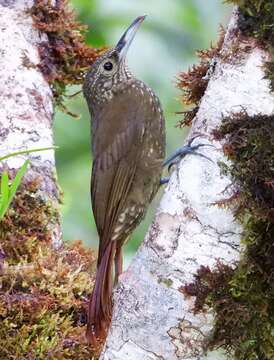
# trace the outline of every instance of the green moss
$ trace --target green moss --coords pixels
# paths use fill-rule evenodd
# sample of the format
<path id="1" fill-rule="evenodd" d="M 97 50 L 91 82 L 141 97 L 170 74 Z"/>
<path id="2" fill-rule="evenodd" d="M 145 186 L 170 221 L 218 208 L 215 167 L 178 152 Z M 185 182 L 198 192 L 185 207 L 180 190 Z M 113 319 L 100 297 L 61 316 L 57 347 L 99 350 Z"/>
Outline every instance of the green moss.
<path id="1" fill-rule="evenodd" d="M 29 182 L 29 181 L 21 184 L 19 190 L 16 195 L 8 212 L 4 218 L 0 223 L 0 232 L 1 246 L 6 255 L 11 259 L 16 262 L 18 257 L 24 255 L 25 257 L 32 256 L 32 251 L 28 254 L 29 246 L 28 241 L 33 240 L 49 242 L 51 241 L 51 226 L 56 226 L 59 222 L 58 204 L 56 199 L 52 200 L 48 199 L 47 201 L 39 195 L 39 182 L 35 183 L 35 181 Z"/>
<path id="2" fill-rule="evenodd" d="M 186 296 L 196 296 L 194 311 L 199 312 L 204 311 L 208 305 L 215 310 L 215 325 L 211 336 L 204 345 L 208 349 L 215 349 L 222 346 L 237 360 L 274 359 L 274 207 L 274 116 L 257 115 L 252 117 L 248 116 L 246 112 L 242 111 L 231 118 L 225 118 L 221 127 L 213 133 L 217 139 L 225 139 L 224 152 L 232 162 L 227 166 L 223 165 L 224 171 L 232 178 L 236 195 L 217 204 L 232 208 L 235 216 L 243 225 L 242 245 L 245 245 L 245 250 L 239 262 L 232 267 L 219 263 L 214 270 L 203 267 L 199 269 L 194 282 L 181 289 Z"/>
<path id="3" fill-rule="evenodd" d="M 271 60 L 265 63 L 266 76 L 271 82 L 272 91 L 274 91 L 274 31 L 274 4 L 273 0 L 227 0 L 226 2 L 235 4 L 239 6 L 240 11 L 240 15 L 238 23 L 240 31 L 247 36 L 251 36 L 258 40 L 261 46 L 263 46 L 268 50 L 271 57 Z"/>
<path id="4" fill-rule="evenodd" d="M 86 70 L 88 69 L 102 50 L 95 49 L 86 45 L 84 39 L 84 35 L 86 31 L 86 27 L 79 23 L 76 19 L 75 13 L 71 9 L 66 0 L 60 0 L 53 4 L 51 0 L 35 0 L 33 6 L 30 11 L 35 27 L 47 35 L 47 40 L 39 43 L 39 53 L 41 61 L 39 66 L 47 81 L 51 84 L 56 104 L 71 115 L 74 115 L 67 111 L 63 104 L 67 84 L 72 85 L 82 84 Z"/>
<path id="5" fill-rule="evenodd" d="M 160 283 L 164 284 L 168 287 L 170 287 L 174 284 L 173 283 L 172 279 L 164 278 L 158 278 L 158 283 Z"/>
<path id="6" fill-rule="evenodd" d="M 0 285 L 0 359 L 95 359 L 97 355 L 86 342 L 85 335 L 86 313 L 86 306 L 93 282 L 92 276 L 95 266 L 95 258 L 92 252 L 84 249 L 79 241 L 70 245 L 66 244 L 56 251 L 51 247 L 51 220 L 54 224 L 58 219 L 58 213 L 53 203 L 49 201 L 45 203 L 39 196 L 39 186 L 33 182 L 21 185 L 10 210 L 0 224 L 0 270 L 1 276 Z"/>
<path id="7" fill-rule="evenodd" d="M 4 257 L 1 268 L 0 315 L 1 320 L 0 339 L 0 359 L 22 358 L 27 359 L 37 358 L 42 359 L 92 359 L 92 352 L 85 339 L 85 326 L 86 318 L 85 304 L 92 285 L 89 273 L 93 265 L 94 258 L 90 252 L 83 249 L 79 242 L 72 245 L 65 245 L 56 253 L 48 243 L 34 240 L 24 244 L 32 256 L 27 258 L 23 255 L 15 262 L 13 258 Z"/>
<path id="8" fill-rule="evenodd" d="M 274 29 L 274 4 L 272 0 L 226 0 L 227 3 L 233 3 L 239 6 L 241 14 L 239 21 L 239 26 L 242 31 L 248 34 L 268 43 L 274 43 L 273 31 Z"/>
<path id="9" fill-rule="evenodd" d="M 244 222 L 249 214 L 254 215 L 259 219 L 274 219 L 274 211 L 273 207 L 274 201 L 274 154 L 273 150 L 274 142 L 274 116 L 258 115 L 250 117 L 244 110 L 230 118 L 224 118 L 222 126 L 218 130 L 214 132 L 215 137 L 220 138 L 226 137 L 226 142 L 224 146 L 224 152 L 232 162 L 228 167 L 223 167 L 226 172 L 232 176 L 233 180 L 241 195 L 238 201 L 238 207 L 235 214 Z"/>

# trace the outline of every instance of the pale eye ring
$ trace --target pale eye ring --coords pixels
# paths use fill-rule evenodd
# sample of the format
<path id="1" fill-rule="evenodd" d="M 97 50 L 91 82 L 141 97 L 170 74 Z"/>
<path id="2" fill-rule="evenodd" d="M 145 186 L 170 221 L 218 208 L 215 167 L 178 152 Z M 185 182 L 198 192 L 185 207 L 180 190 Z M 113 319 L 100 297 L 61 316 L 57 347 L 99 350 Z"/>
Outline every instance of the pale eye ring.
<path id="1" fill-rule="evenodd" d="M 113 63 L 110 61 L 108 61 L 103 65 L 104 69 L 104 70 L 109 71 L 111 71 L 113 68 Z"/>

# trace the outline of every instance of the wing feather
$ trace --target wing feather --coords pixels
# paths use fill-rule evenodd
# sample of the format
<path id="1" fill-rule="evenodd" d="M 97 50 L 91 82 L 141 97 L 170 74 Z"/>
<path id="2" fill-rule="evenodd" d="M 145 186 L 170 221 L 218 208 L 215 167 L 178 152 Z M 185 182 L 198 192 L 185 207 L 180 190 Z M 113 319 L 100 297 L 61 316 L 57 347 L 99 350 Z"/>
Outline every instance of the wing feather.
<path id="1" fill-rule="evenodd" d="M 95 220 L 100 238 L 99 255 L 98 257 L 99 261 L 107 245 L 111 239 L 117 219 L 126 199 L 132 184 L 140 156 L 141 150 L 142 137 L 144 132 L 145 118 L 144 107 L 137 96 L 139 95 L 125 94 L 117 95 L 109 102 L 95 119 L 96 134 L 93 138 L 93 152 L 94 158 L 91 187 L 92 203 Z"/>

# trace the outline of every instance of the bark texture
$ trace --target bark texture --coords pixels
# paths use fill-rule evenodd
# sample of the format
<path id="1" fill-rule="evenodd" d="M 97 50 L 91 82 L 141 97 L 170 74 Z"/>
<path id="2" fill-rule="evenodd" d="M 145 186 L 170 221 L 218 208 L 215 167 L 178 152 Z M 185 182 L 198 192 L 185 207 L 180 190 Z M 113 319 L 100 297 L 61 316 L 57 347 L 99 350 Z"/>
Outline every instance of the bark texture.
<path id="1" fill-rule="evenodd" d="M 212 354 L 204 355 L 203 342 L 212 330 L 214 313 L 208 308 L 208 313 L 193 315 L 193 298 L 187 298 L 179 291 L 180 287 L 192 281 L 201 265 L 214 268 L 219 259 L 223 263 L 232 265 L 239 259 L 241 251 L 240 239 L 242 228 L 234 219 L 231 211 L 212 204 L 229 196 L 233 190 L 230 179 L 222 174 L 218 163 L 225 160 L 221 143 L 213 140 L 212 131 L 221 125 L 223 116 L 227 116 L 245 109 L 250 116 L 257 114 L 274 114 L 274 98 L 270 91 L 269 82 L 265 78 L 263 66 L 269 55 L 251 40 L 248 44 L 237 33 L 237 12 L 235 8 L 225 39 L 220 58 L 214 60 L 209 74 L 210 80 L 189 136 L 202 135 L 194 141 L 215 145 L 213 147 L 206 147 L 201 151 L 212 159 L 213 163 L 198 156 L 188 156 L 181 161 L 178 167 L 173 173 L 160 204 L 154 221 L 150 228 L 143 244 L 134 258 L 129 268 L 121 277 L 114 295 L 114 312 L 112 324 L 101 360 L 196 359 L 210 358 Z M 218 354 L 220 360 L 224 355 Z"/>
<path id="2" fill-rule="evenodd" d="M 31 16 L 28 12 L 34 2 L 27 0 L 13 1 L 9 0 L 0 0 L 0 76 L 1 80 L 0 89 L 0 101 L 1 105 L 0 122 L 0 138 L 1 144 L 0 157 L 16 151 L 53 146 L 52 122 L 53 118 L 53 101 L 52 92 L 49 85 L 40 72 L 38 66 L 40 60 L 38 51 L 39 43 L 47 38 L 33 28 Z M 50 202 L 52 207 L 57 207 L 59 194 L 56 182 L 54 152 L 51 150 L 22 156 L 18 156 L 10 158 L 0 165 L 5 167 L 11 174 L 22 165 L 25 159 L 29 158 L 31 162 L 25 178 L 29 182 L 39 182 L 39 190 L 36 195 L 42 203 Z M 52 236 L 52 243 L 57 247 L 61 242 L 61 237 L 58 216 L 53 219 L 49 219 L 49 225 Z"/>

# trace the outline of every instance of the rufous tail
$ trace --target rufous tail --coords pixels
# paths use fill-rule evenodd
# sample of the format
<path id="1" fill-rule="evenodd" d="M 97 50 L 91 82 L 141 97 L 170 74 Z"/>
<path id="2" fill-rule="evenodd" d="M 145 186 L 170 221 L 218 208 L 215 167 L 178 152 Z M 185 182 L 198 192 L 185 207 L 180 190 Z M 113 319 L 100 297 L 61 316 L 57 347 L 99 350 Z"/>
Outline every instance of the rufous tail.
<path id="1" fill-rule="evenodd" d="M 104 342 L 106 337 L 108 328 L 111 320 L 112 310 L 112 299 L 113 277 L 113 271 L 112 271 L 116 245 L 116 241 L 110 241 L 100 259 L 98 259 L 96 276 L 94 288 L 89 302 L 87 326 L 86 336 L 89 343 L 95 348 Z"/>

